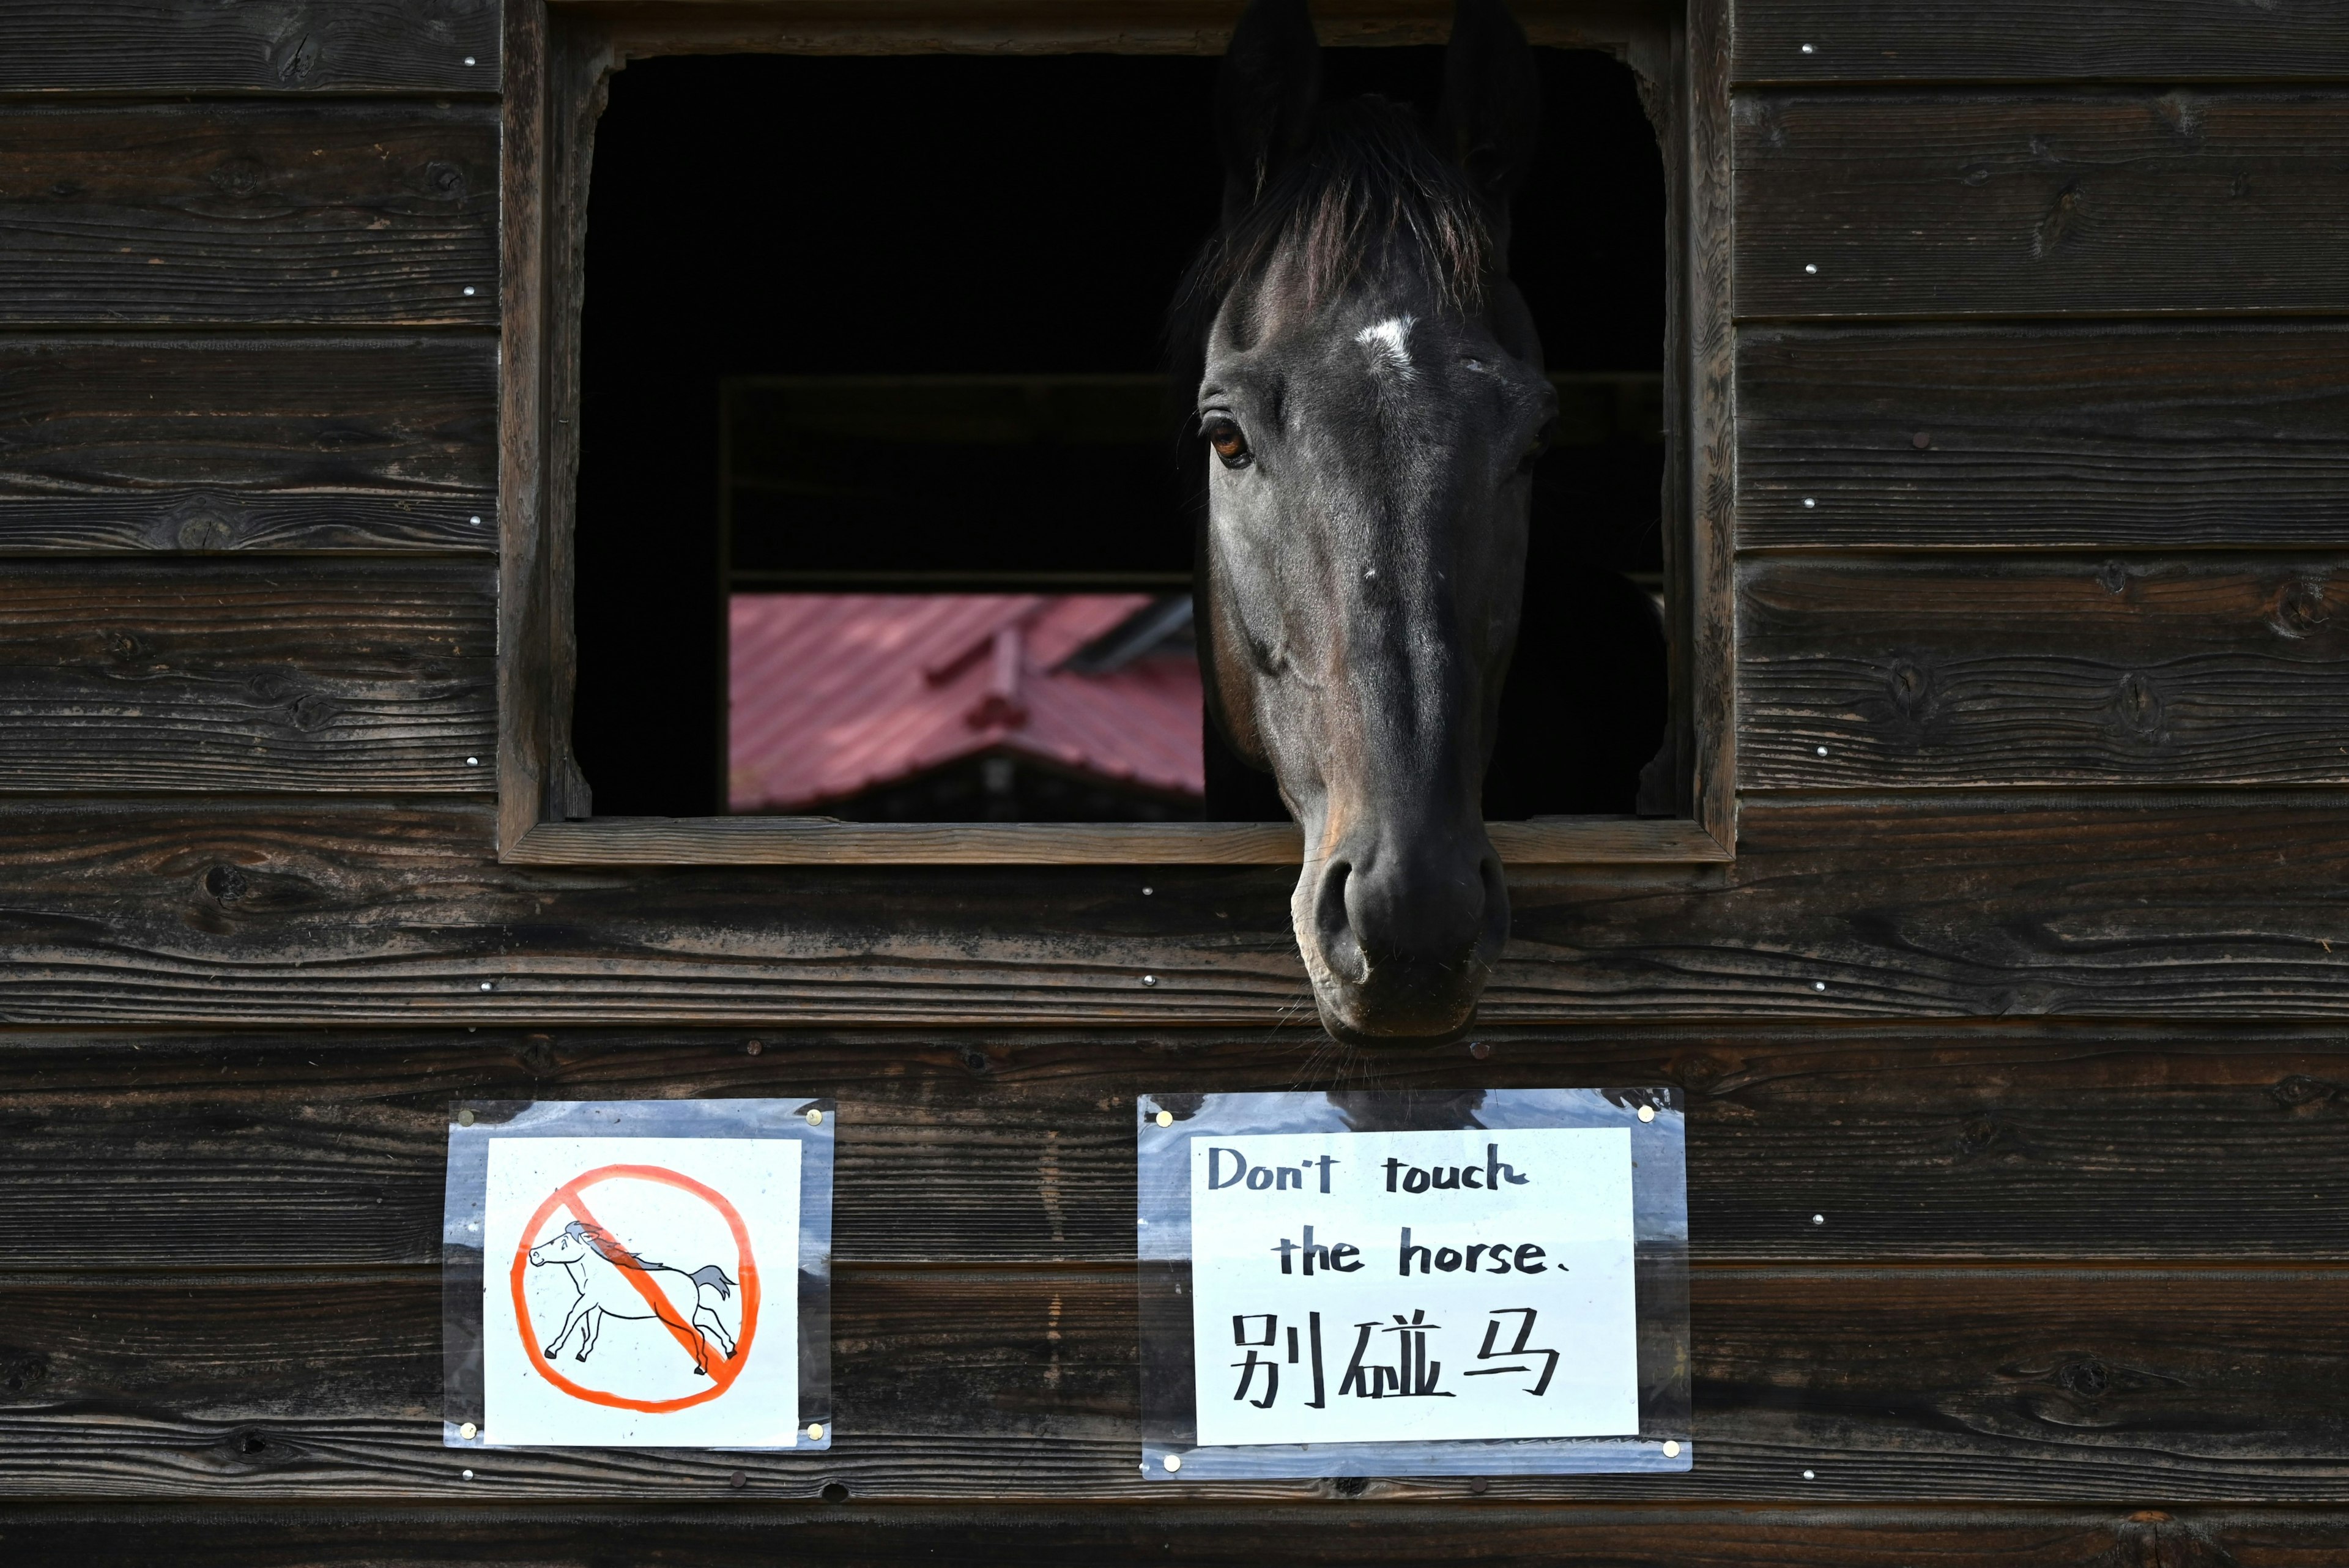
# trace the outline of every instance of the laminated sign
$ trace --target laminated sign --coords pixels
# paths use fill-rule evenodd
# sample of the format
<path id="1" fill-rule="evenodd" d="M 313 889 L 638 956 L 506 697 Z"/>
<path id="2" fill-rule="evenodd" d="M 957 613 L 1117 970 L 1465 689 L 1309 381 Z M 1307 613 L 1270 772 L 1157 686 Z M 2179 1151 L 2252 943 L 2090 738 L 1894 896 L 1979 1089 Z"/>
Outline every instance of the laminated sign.
<path id="1" fill-rule="evenodd" d="M 1141 1108 L 1145 1361 L 1145 1470 L 1162 1476 L 1681 1469 L 1688 1464 L 1684 1359 L 1658 1354 L 1686 1333 L 1681 1116 L 1670 1091 L 1475 1091 L 1454 1096 L 1346 1094 L 1145 1097 Z"/>
<path id="2" fill-rule="evenodd" d="M 831 1117 L 825 1102 L 574 1103 L 460 1107 L 451 1133 L 451 1266 L 464 1276 L 451 1284 L 452 1344 L 473 1353 L 452 1371 L 450 1407 L 464 1406 L 454 1440 L 500 1446 L 799 1447 L 826 1436 L 802 1385 L 804 1282 L 827 1273 Z M 808 1196 L 820 1181 L 824 1236 L 811 1248 Z"/>

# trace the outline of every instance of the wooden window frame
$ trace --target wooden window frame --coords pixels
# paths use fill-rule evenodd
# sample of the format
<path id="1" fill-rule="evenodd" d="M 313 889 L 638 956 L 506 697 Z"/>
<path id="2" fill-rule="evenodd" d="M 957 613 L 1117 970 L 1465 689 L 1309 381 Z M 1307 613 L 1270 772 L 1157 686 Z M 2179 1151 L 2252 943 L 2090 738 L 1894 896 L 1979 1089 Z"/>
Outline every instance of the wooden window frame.
<path id="1" fill-rule="evenodd" d="M 1208 823 L 864 824 L 810 817 L 595 818 L 569 744 L 574 675 L 573 514 L 578 453 L 581 275 L 592 137 L 613 73 L 630 59 L 666 55 L 733 53 L 1220 53 L 1243 0 L 506 0 L 503 63 L 499 652 L 498 852 L 502 862 L 553 865 L 1009 864 L 1298 864 L 1302 844 L 1295 825 Z M 1728 0 L 1515 0 L 1514 10 L 1537 45 L 1604 48 L 1633 67 L 1662 138 L 1672 244 L 1668 250 L 1664 565 L 1671 629 L 1671 742 L 1678 762 L 1681 814 L 1671 818 L 1583 817 L 1488 825 L 1495 847 L 1507 865 L 1685 864 L 1732 860 L 1735 843 L 1732 514 L 1734 413 L 1731 353 Z M 1314 11 L 1325 44 L 1424 44 L 1448 36 L 1450 0 L 1320 0 Z"/>

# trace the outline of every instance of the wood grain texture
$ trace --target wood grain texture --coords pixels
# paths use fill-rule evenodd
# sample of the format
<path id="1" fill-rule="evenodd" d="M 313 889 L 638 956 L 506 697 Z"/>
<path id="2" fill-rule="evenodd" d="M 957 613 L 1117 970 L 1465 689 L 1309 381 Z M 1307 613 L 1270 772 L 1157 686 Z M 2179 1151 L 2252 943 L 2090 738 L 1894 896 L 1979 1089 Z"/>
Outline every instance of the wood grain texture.
<path id="1" fill-rule="evenodd" d="M 2348 1262 L 2349 1046 L 2322 1026 L 2037 1024 L 1594 1028 L 1487 1032 L 1483 1060 L 1458 1045 L 1341 1054 L 1295 1032 L 823 1033 L 523 1030 L 107 1035 L 22 1033 L 0 1041 L 0 1225 L 16 1269 L 286 1271 L 432 1264 L 439 1256 L 447 1116 L 459 1099 L 834 1096 L 843 1107 L 833 1249 L 843 1264 L 1115 1264 L 1133 1256 L 1135 1096 L 1350 1086 L 1413 1090 L 1677 1083 L 1690 1095 L 1689 1202 L 1700 1262 Z"/>
<path id="2" fill-rule="evenodd" d="M 1739 7 L 1735 69 L 1739 81 L 1790 83 L 1931 81 L 2135 80 L 2162 83 L 2349 78 L 2349 16 L 2328 0 L 2267 0 L 2249 6 L 2233 0 L 2075 0 L 2056 7 L 2019 0 L 1923 6 L 1885 4 L 1882 0 L 1771 0 Z"/>
<path id="3" fill-rule="evenodd" d="M 1669 636 L 1673 707 L 1672 742 L 1687 757 L 1658 758 L 1651 766 L 1680 772 L 1673 793 L 1685 786 L 1692 814 L 1721 843 L 1733 846 L 1738 839 L 1737 736 L 1734 688 L 1734 572 L 1737 401 L 1733 281 L 1736 209 L 1733 106 L 1728 82 L 1733 15 L 1730 0 L 1701 0 L 1688 8 L 1676 88 L 1686 135 L 1685 171 L 1668 173 L 1677 231 L 1675 329 L 1671 372 L 1685 406 L 1686 438 L 1672 452 L 1687 465 L 1672 470 L 1674 487 L 1684 491 L 1685 540 L 1667 535 L 1664 559 L 1668 571 L 1688 589 Z"/>
<path id="4" fill-rule="evenodd" d="M 574 1568 L 581 1563 L 674 1559 L 710 1568 L 771 1568 L 779 1541 L 790 1542 L 791 1561 L 887 1568 L 916 1561 L 943 1568 L 1148 1561 L 1178 1568 L 1254 1568 L 1267 1562 L 1401 1568 L 1552 1568 L 1560 1562 L 1630 1568 L 1857 1568 L 1947 1563 L 1976 1568 L 2332 1568 L 2349 1546 L 2349 1516 L 2327 1508 L 2093 1508 L 1804 1505 L 1675 1508 L 1483 1501 L 1469 1511 L 1322 1493 L 1314 1506 L 1207 1501 L 1086 1507 L 824 1504 L 774 1501 L 747 1490 L 697 1504 L 317 1505 L 267 1511 L 233 1504 L 0 1504 L 0 1545 L 27 1562 L 146 1562 L 179 1568 L 376 1568 L 427 1563 L 454 1568 Z"/>
<path id="5" fill-rule="evenodd" d="M 550 440 L 551 317 L 574 289 L 574 275 L 550 261 L 549 168 L 550 20 L 544 0 L 513 0 L 502 7 L 505 92 L 501 104 L 500 284 L 501 354 L 498 400 L 500 523 L 497 787 L 499 805 L 494 842 L 500 853 L 512 852 L 540 821 L 568 815 L 550 786 L 569 776 L 553 748 L 560 646 L 554 622 L 568 623 L 568 605 L 556 605 L 550 510 L 557 504 L 546 471 Z M 581 815 L 593 809 L 583 792 Z"/>
<path id="6" fill-rule="evenodd" d="M 0 1492 L 24 1497 L 707 1497 L 740 1470 L 761 1494 L 809 1497 L 833 1481 L 865 1499 L 1050 1501 L 1327 1496 L 1326 1481 L 1165 1483 L 1137 1475 L 1135 1293 L 1131 1270 L 845 1270 L 835 1274 L 833 1305 L 836 1446 L 828 1453 L 443 1449 L 437 1400 L 440 1282 L 432 1270 L 266 1281 L 183 1275 L 12 1279 L 0 1288 L 14 1391 L 0 1378 Z M 1787 1269 L 1692 1271 L 1695 1470 L 1683 1476 L 1491 1478 L 1495 1498 L 1893 1501 L 1925 1495 L 2044 1502 L 2151 1494 L 2170 1501 L 2336 1501 L 2349 1490 L 2349 1365 L 2335 1331 L 2346 1274 L 2309 1271 Z M 1467 1498 L 1470 1480 L 1371 1480 L 1363 1497 Z"/>
<path id="7" fill-rule="evenodd" d="M 497 83 L 499 5 L 492 0 L 254 0 L 225 5 L 208 0 L 6 0 L 0 16 L 8 47 L 0 54 L 0 92 L 305 92 L 426 91 L 494 92 Z"/>
<path id="8" fill-rule="evenodd" d="M 9 963 L 0 966 L 0 1022 L 18 1023 L 660 1023 L 1132 1026 L 1299 1023 L 1310 1014 L 1287 909 L 1291 877 L 1275 867 L 1065 867 L 562 869 L 495 865 L 486 802 L 158 800 L 0 802 L 0 877 L 8 888 Z M 2349 1016 L 2349 925 L 2330 889 L 2349 878 L 2349 802 L 2337 793 L 2054 798 L 2007 792 L 1972 797 L 1749 800 L 1733 867 L 1524 867 L 1512 876 L 1513 935 L 1483 1004 L 1487 1024 L 1636 1017 L 1842 1019 L 2064 1013 L 2185 1019 Z"/>
<path id="9" fill-rule="evenodd" d="M 2339 312 L 2349 307 L 2349 277 L 2336 263 L 2349 233 L 2349 94 L 2318 89 L 2266 92 L 2179 90 L 1906 95 L 1746 92 L 1736 99 L 1736 306 L 1741 317 L 1961 317 L 2169 312 Z"/>
<path id="10" fill-rule="evenodd" d="M 2349 578 L 2338 556 L 2265 560 L 2189 556 L 2154 562 L 2021 556 L 1845 560 L 1763 558 L 1742 568 L 1739 670 L 1744 782 L 1748 788 L 2114 784 L 2326 784 L 2349 778 Z"/>
<path id="11" fill-rule="evenodd" d="M 2349 327 L 2299 323 L 1863 328 L 1749 327 L 1739 335 L 1738 536 L 1742 548 L 2344 548 L 2349 534 Z"/>
<path id="12" fill-rule="evenodd" d="M 0 326 L 412 324 L 494 326 L 497 319 L 497 108 L 456 101 L 214 101 L 172 103 L 21 102 L 0 109 Z"/>
<path id="13" fill-rule="evenodd" d="M 484 791 L 492 739 L 493 600 L 487 562 L 357 559 L 332 564 L 253 560 L 183 562 L 26 560 L 13 565 L 0 606 L 0 789 L 22 791 Z"/>
<path id="14" fill-rule="evenodd" d="M 815 817 L 615 818 L 539 825 L 504 859 L 543 865 L 1081 864 L 1299 864 L 1303 848 L 1296 826 L 1219 823 L 1124 824 L 871 824 Z M 1730 854 L 1695 822 L 1625 817 L 1594 817 L 1547 822 L 1496 822 L 1486 824 L 1494 849 L 1508 864 L 1641 864 L 1726 861 Z"/>
<path id="15" fill-rule="evenodd" d="M 498 344 L 487 336 L 240 339 L 17 336 L 0 341 L 0 555 L 132 551 L 493 551 L 496 538 L 495 391 Z"/>

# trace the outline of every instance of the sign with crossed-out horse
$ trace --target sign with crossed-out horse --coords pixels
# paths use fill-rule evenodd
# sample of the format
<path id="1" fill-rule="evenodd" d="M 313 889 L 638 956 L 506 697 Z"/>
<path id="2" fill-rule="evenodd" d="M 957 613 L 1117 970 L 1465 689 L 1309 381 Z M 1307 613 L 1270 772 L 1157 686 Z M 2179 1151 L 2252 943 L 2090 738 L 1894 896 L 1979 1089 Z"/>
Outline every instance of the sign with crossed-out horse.
<path id="1" fill-rule="evenodd" d="M 483 1207 L 482 1354 L 484 1428 L 500 1445 L 795 1446 L 799 1407 L 795 1262 L 800 1250 L 801 1144 L 789 1138 L 517 1137 L 490 1143 Z"/>

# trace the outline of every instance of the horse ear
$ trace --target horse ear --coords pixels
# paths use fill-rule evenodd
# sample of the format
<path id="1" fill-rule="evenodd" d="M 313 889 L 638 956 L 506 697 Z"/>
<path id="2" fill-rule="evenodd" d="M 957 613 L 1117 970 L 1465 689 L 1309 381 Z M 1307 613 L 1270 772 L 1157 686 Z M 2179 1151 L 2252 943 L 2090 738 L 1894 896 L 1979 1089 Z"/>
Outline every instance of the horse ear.
<path id="1" fill-rule="evenodd" d="M 566 1223 L 564 1233 L 576 1240 L 584 1235 L 585 1227 L 581 1221 L 574 1220 Z"/>
<path id="2" fill-rule="evenodd" d="M 1253 205 L 1278 169 L 1305 148 L 1320 93 L 1320 50 L 1305 0 L 1254 0 L 1238 23 L 1216 81 L 1216 126 L 1226 171 L 1224 217 L 1227 223 Z"/>
<path id="3" fill-rule="evenodd" d="M 1540 85 L 1532 47 L 1502 0 L 1458 0 L 1445 60 L 1445 82 L 1435 129 L 1438 145 L 1464 171 L 1485 202 L 1505 260 L 1508 205 L 1533 156 L 1540 126 Z"/>

